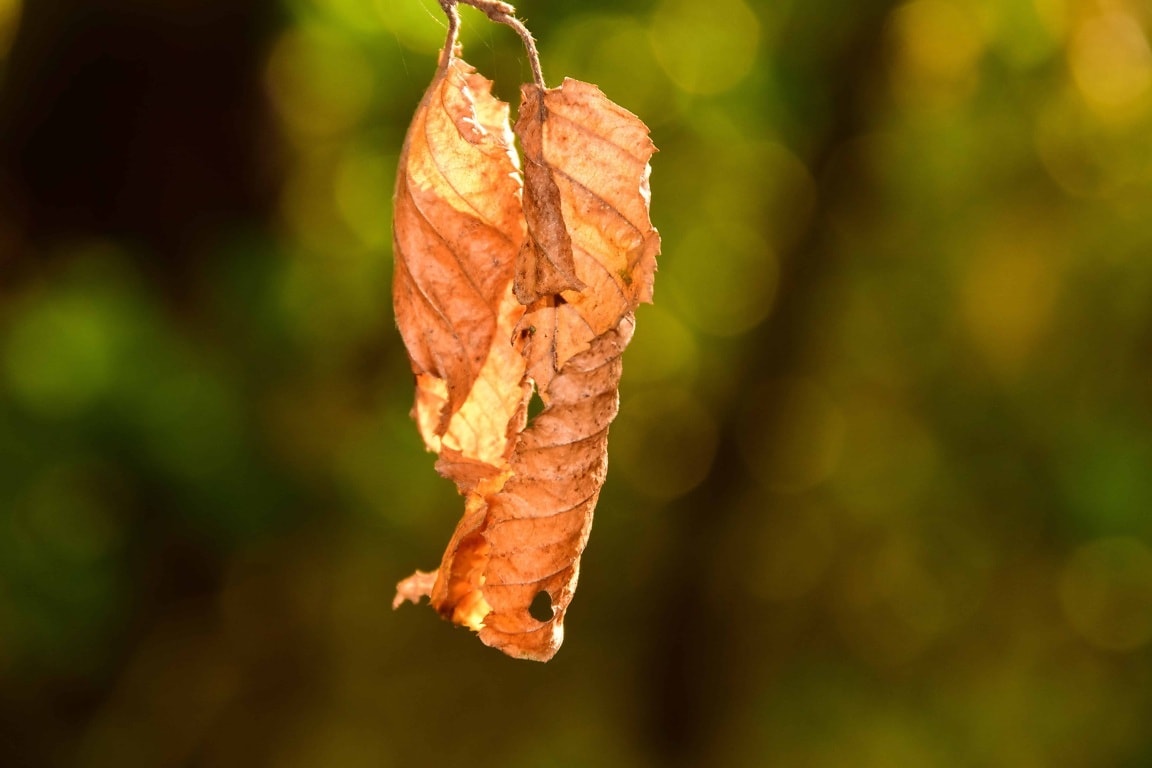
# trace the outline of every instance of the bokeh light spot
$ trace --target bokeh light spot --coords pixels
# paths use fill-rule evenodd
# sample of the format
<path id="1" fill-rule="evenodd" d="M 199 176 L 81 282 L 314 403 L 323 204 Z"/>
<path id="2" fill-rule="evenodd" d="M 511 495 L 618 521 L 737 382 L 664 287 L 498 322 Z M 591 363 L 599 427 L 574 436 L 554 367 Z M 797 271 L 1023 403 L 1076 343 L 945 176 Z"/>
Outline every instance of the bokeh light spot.
<path id="1" fill-rule="evenodd" d="M 48 416 L 67 417 L 89 406 L 111 387 L 121 338 L 111 307 L 87 295 L 45 297 L 42 302 L 29 307 L 16 321 L 3 345 L 3 373 L 9 388 L 17 400 L 35 412 Z"/>
<path id="2" fill-rule="evenodd" d="M 795 243 L 807 231 L 816 202 L 816 184 L 804 162 L 789 148 L 778 142 L 749 138 L 738 125 L 722 123 L 701 127 L 707 141 L 697 148 L 693 156 L 682 161 L 690 171 L 689 179 L 661 179 L 664 185 L 690 190 L 699 196 L 699 209 L 706 213 L 714 229 L 727 231 L 736 221 L 759 221 L 758 234 L 762 234 L 770 245 L 781 250 Z"/>
<path id="3" fill-rule="evenodd" d="M 656 389 L 633 395 L 621 407 L 622 416 L 612 427 L 612 465 L 628 483 L 641 493 L 657 499 L 672 499 L 684 495 L 701 483 L 710 471 L 718 442 L 718 430 L 714 417 L 694 395 L 677 389 Z"/>
<path id="4" fill-rule="evenodd" d="M 659 304 L 643 307 L 638 322 L 645 330 L 635 336 L 629 347 L 628 373 L 624 380 L 624 386 L 643 385 L 675 379 L 682 381 L 692 380 L 698 370 L 700 353 L 695 336 L 676 316 L 666 310 Z"/>
<path id="5" fill-rule="evenodd" d="M 911 535 L 900 534 L 869 548 L 860 547 L 838 576 L 844 580 L 836 588 L 834 609 L 841 634 L 847 644 L 875 665 L 884 666 L 904 663 L 924 652 L 956 618 L 952 612 L 957 608 L 945 585 L 934 571 L 935 567 L 921 539 Z"/>
<path id="6" fill-rule="evenodd" d="M 281 217 L 290 235 L 306 248 L 317 253 L 346 253 L 355 246 L 354 232 L 349 231 L 348 213 L 340 208 L 340 169 L 331 153 L 327 152 L 302 154 L 292 175 L 282 187 L 280 201 Z M 352 190 L 345 187 L 345 194 Z M 346 197 L 344 203 L 350 202 Z"/>
<path id="7" fill-rule="evenodd" d="M 749 74 L 757 57 L 761 30 L 758 18 L 742 0 L 715 0 L 709 3 L 702 3 L 691 0 L 664 0 L 654 13 L 650 34 L 652 48 L 658 61 L 671 80 L 681 89 L 691 94 L 715 94 L 730 90 Z"/>
<path id="8" fill-rule="evenodd" d="M 1083 102 L 1070 98 L 1052 99 L 1037 119 L 1034 131 L 1034 141 L 1037 154 L 1047 174 L 1067 193 L 1074 196 L 1092 196 L 1108 192 L 1113 185 L 1096 157 L 1094 143 L 1085 126 Z"/>
<path id="9" fill-rule="evenodd" d="M 1076 85 L 1089 104 L 1100 109 L 1109 109 L 1127 106 L 1146 95 L 1152 87 L 1152 50 L 1138 23 L 1128 14 L 1116 11 L 1089 18 L 1076 29 L 1069 50 L 1070 65 Z"/>
<path id="10" fill-rule="evenodd" d="M 347 29 L 364 34 L 372 33 L 380 29 L 382 25 L 382 20 L 370 0 L 311 0 L 313 6 L 330 18 L 335 20 Z"/>
<path id="11" fill-rule="evenodd" d="M 376 13 L 386 30 L 392 33 L 400 43 L 411 50 L 422 53 L 437 53 L 444 44 L 447 25 L 443 12 L 436 0 L 409 0 L 403 3 L 396 0 L 364 0 L 371 3 Z"/>
<path id="12" fill-rule="evenodd" d="M 374 84 L 373 70 L 363 53 L 348 40 L 318 28 L 299 27 L 286 33 L 278 40 L 270 54 L 266 70 L 266 86 L 272 102 L 286 127 L 291 133 L 312 138 L 339 135 L 354 127 L 364 114 L 371 100 Z"/>
<path id="13" fill-rule="evenodd" d="M 667 254 L 663 259 L 662 286 L 671 295 L 680 314 L 698 329 L 717 336 L 734 336 L 750 330 L 767 318 L 773 306 L 778 282 L 779 264 L 775 252 L 758 233 L 731 224 L 723 228 L 699 226 L 666 247 Z"/>
<path id="14" fill-rule="evenodd" d="M 1005 371 L 1014 371 L 1020 366 L 1051 324 L 1059 287 L 1058 243 L 1052 238 L 1021 221 L 1012 221 L 1009 225 L 991 235 L 988 242 L 967 261 L 960 297 L 961 313 L 971 338 L 992 364 Z"/>
<path id="15" fill-rule="evenodd" d="M 1063 44 L 1063 40 L 1055 34 L 1051 24 L 1044 18 L 1037 3 L 1025 2 L 970 4 L 981 17 L 988 35 L 988 47 L 995 47 L 997 57 L 1002 59 L 1019 71 L 1027 71 L 1051 61 Z"/>
<path id="16" fill-rule="evenodd" d="M 1146 645 L 1152 638 L 1152 552 L 1144 542 L 1132 537 L 1100 538 L 1081 546 L 1069 559 L 1060 578 L 1059 589 L 1061 602 L 1067 622 L 1088 642 L 1101 649 L 1111 651 L 1131 651 Z"/>
<path id="17" fill-rule="evenodd" d="M 1032 0 L 1032 7 L 1040 22 L 1053 38 L 1062 40 L 1067 36 L 1069 24 L 1070 6 L 1068 0 Z"/>
<path id="18" fill-rule="evenodd" d="M 957 103 L 973 91 L 977 83 L 977 65 L 986 43 L 984 31 L 970 9 L 942 0 L 916 0 L 895 9 L 889 22 L 898 53 L 892 79 L 894 94 L 907 103 L 919 106 L 950 106 Z"/>
<path id="19" fill-rule="evenodd" d="M 557 29 L 557 39 L 543 49 L 542 55 L 547 64 L 546 72 L 555 72 L 596 84 L 618 104 L 644 117 L 645 122 L 650 126 L 658 125 L 673 116 L 667 96 L 667 83 L 655 60 L 647 54 L 647 29 L 633 18 L 620 16 L 596 15 L 572 21 Z"/>

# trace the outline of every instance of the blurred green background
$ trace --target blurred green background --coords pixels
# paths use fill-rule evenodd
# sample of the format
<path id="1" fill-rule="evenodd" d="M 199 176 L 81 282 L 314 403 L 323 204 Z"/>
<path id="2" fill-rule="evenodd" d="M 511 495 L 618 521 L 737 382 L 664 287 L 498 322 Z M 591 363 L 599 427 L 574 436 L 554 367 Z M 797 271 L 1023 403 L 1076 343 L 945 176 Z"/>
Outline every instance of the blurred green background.
<path id="1" fill-rule="evenodd" d="M 450 483 L 437 477 L 409 419 L 412 378 L 391 317 L 390 187 L 406 124 L 433 72 L 446 25 L 433 0 L 0 0 L 0 766 L 801 766 L 1152 766 L 1152 11 L 1143 0 L 797 0 L 521 1 L 519 11 L 539 40 L 546 79 L 588 79 L 647 122 L 661 151 L 653 160 L 653 218 L 665 241 L 654 306 L 641 308 L 610 446 L 611 466 L 561 653 L 546 666 L 506 659 L 423 608 L 389 609 L 396 580 L 436 564 L 462 506 Z M 528 73 L 516 36 L 464 8 L 464 53 L 512 101 Z"/>

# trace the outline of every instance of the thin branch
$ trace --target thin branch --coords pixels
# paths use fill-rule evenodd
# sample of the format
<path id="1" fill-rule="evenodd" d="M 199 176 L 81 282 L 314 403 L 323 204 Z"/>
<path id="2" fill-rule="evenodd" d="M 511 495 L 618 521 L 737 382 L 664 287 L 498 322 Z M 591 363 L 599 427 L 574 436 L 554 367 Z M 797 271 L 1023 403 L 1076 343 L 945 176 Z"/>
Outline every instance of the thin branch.
<path id="1" fill-rule="evenodd" d="M 457 44 L 460 25 L 460 19 L 455 0 L 438 0 L 448 19 L 448 30 L 439 65 L 438 77 L 446 72 L 452 57 L 455 55 L 455 49 Z"/>
<path id="2" fill-rule="evenodd" d="M 535 41 L 530 31 L 515 15 L 515 8 L 510 4 L 496 0 L 439 0 L 449 20 L 449 31 L 445 49 L 450 55 L 455 46 L 459 27 L 459 17 L 456 5 L 461 4 L 470 6 L 484 13 L 492 21 L 508 26 L 514 30 L 521 39 L 528 56 L 534 82 L 542 89 L 546 89 L 538 51 Z"/>

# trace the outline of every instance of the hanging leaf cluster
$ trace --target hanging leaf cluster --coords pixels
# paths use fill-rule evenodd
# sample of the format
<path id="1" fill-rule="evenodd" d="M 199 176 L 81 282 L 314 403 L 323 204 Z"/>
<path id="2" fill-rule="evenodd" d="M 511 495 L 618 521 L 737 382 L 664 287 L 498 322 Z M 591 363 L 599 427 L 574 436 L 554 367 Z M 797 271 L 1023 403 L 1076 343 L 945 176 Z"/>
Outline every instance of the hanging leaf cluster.
<path id="1" fill-rule="evenodd" d="M 394 202 L 394 303 L 396 320 L 416 377 L 414 419 L 427 448 L 438 455 L 436 471 L 454 482 L 466 502 L 437 571 L 417 573 L 399 583 L 394 605 L 427 596 L 440 615 L 477 632 L 483 642 L 515 657 L 547 661 L 562 644 L 565 614 L 573 595 L 598 496 L 606 475 L 608 429 L 617 412 L 622 353 L 632 337 L 637 304 L 650 301 L 660 239 L 649 218 L 649 160 L 655 150 L 645 124 L 590 84 L 568 79 L 558 88 L 545 88 L 532 38 L 508 4 L 484 0 L 461 0 L 516 30 L 525 42 L 535 80 L 523 86 L 514 131 L 509 124 L 509 105 L 492 96 L 491 83 L 460 57 L 456 0 L 440 0 L 449 18 L 449 35 L 437 71 L 412 120 L 399 161 Z M 535 391 L 544 409 L 529 420 L 528 405 Z"/>

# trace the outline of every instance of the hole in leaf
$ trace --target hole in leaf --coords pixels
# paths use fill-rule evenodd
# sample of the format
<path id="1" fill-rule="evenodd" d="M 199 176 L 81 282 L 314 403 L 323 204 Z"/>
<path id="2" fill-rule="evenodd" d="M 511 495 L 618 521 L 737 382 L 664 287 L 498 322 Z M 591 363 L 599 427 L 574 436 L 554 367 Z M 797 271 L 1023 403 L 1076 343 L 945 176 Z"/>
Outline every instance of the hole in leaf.
<path id="1" fill-rule="evenodd" d="M 545 407 L 537 389 L 533 388 L 533 392 L 528 404 L 528 409 L 527 413 L 529 421 L 533 420 L 537 415 L 543 411 Z"/>
<path id="2" fill-rule="evenodd" d="M 548 592 L 542 590 L 536 594 L 529 608 L 529 614 L 538 621 L 543 622 L 550 620 L 553 616 L 551 597 Z"/>

